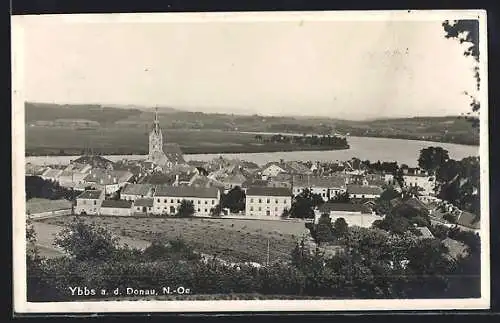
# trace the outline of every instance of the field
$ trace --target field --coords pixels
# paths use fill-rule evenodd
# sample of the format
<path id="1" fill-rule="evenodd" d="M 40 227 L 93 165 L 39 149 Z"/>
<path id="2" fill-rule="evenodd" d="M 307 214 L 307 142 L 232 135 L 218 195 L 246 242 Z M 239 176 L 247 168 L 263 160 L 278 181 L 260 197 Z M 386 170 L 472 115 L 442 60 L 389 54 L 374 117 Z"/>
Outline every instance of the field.
<path id="1" fill-rule="evenodd" d="M 128 218 L 106 217 L 86 217 L 85 220 L 103 226 L 115 234 L 139 240 L 152 241 L 157 238 L 173 239 L 182 238 L 197 251 L 210 255 L 214 255 L 227 261 L 236 262 L 250 261 L 265 264 L 267 256 L 267 243 L 269 239 L 269 247 L 270 262 L 290 260 L 290 254 L 299 238 L 306 230 L 303 222 L 229 219 L 193 218 L 184 219 L 174 218 Z M 44 223 L 63 226 L 73 221 L 74 217 L 70 216 L 41 220 Z"/>
<path id="2" fill-rule="evenodd" d="M 69 201 L 63 199 L 61 200 L 53 200 L 38 198 L 33 198 L 28 200 L 26 204 L 26 210 L 31 214 L 46 212 L 61 210 L 66 209 L 70 209 L 72 205 Z"/>

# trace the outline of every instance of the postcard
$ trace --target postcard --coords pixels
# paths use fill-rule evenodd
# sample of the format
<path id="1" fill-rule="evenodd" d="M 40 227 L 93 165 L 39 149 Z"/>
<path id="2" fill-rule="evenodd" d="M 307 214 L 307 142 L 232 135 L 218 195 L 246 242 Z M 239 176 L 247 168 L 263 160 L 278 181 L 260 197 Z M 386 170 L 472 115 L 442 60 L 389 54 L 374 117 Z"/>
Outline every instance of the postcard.
<path id="1" fill-rule="evenodd" d="M 91 14 L 12 16 L 12 97 L 14 313 L 258 312 L 488 309 L 490 305 L 488 148 L 486 11 L 479 10 L 435 11 L 392 11 Z"/>

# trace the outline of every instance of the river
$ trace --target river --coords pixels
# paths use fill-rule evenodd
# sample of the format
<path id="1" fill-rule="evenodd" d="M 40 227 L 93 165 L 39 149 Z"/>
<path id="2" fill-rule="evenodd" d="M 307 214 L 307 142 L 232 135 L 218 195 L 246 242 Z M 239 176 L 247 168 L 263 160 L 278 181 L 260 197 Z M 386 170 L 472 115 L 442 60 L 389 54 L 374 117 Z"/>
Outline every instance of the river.
<path id="1" fill-rule="evenodd" d="M 449 152 L 450 158 L 459 160 L 466 157 L 475 156 L 479 156 L 479 146 L 471 146 L 455 144 L 412 140 L 382 138 L 360 137 L 348 137 L 348 142 L 351 148 L 346 150 L 312 151 L 272 152 L 264 153 L 239 153 L 209 154 L 192 154 L 184 156 L 187 161 L 194 160 L 208 161 L 216 157 L 222 156 L 228 158 L 234 158 L 254 162 L 261 165 L 271 161 L 287 160 L 318 161 L 348 160 L 354 157 L 373 162 L 379 161 L 395 161 L 401 164 L 406 164 L 412 167 L 417 166 L 417 160 L 421 149 L 432 146 L 437 146 L 441 147 Z M 73 156 L 27 156 L 26 161 L 36 165 L 51 164 L 67 164 L 78 157 Z M 125 158 L 131 160 L 144 159 L 145 155 L 113 155 L 115 156 L 104 156 L 112 161 L 116 161 Z"/>

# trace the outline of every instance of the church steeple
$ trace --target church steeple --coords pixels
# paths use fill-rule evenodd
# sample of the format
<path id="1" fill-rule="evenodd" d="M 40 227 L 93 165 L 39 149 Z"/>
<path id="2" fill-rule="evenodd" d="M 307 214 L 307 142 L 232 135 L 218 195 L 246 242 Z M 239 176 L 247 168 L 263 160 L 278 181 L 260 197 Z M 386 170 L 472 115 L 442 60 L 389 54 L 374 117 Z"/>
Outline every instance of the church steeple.
<path id="1" fill-rule="evenodd" d="M 153 131 L 158 134 L 159 134 L 161 130 L 160 129 L 159 121 L 158 116 L 158 109 L 159 108 L 155 107 L 155 111 L 153 127 Z"/>

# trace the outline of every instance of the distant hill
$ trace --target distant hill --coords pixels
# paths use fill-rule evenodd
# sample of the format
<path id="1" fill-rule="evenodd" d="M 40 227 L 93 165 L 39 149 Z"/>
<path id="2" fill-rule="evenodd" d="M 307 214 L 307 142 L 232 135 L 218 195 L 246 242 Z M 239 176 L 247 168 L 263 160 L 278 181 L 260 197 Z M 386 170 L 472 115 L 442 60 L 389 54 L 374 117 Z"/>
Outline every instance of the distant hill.
<path id="1" fill-rule="evenodd" d="M 479 141 L 479 135 L 471 126 L 469 122 L 456 116 L 403 118 L 360 121 L 345 120 L 322 117 L 300 117 L 278 116 L 240 115 L 183 111 L 175 108 L 158 106 L 161 126 L 166 129 L 203 129 L 227 131 L 250 131 L 261 132 L 333 134 L 331 133 L 349 134 L 353 136 L 365 136 L 425 140 L 477 145 Z M 153 108 L 134 105 L 97 105 L 93 104 L 65 105 L 26 102 L 25 107 L 26 124 L 35 124 L 39 121 L 52 121 L 58 119 L 83 119 L 97 122 L 103 127 L 127 127 L 147 128 L 151 123 L 153 116 Z"/>

